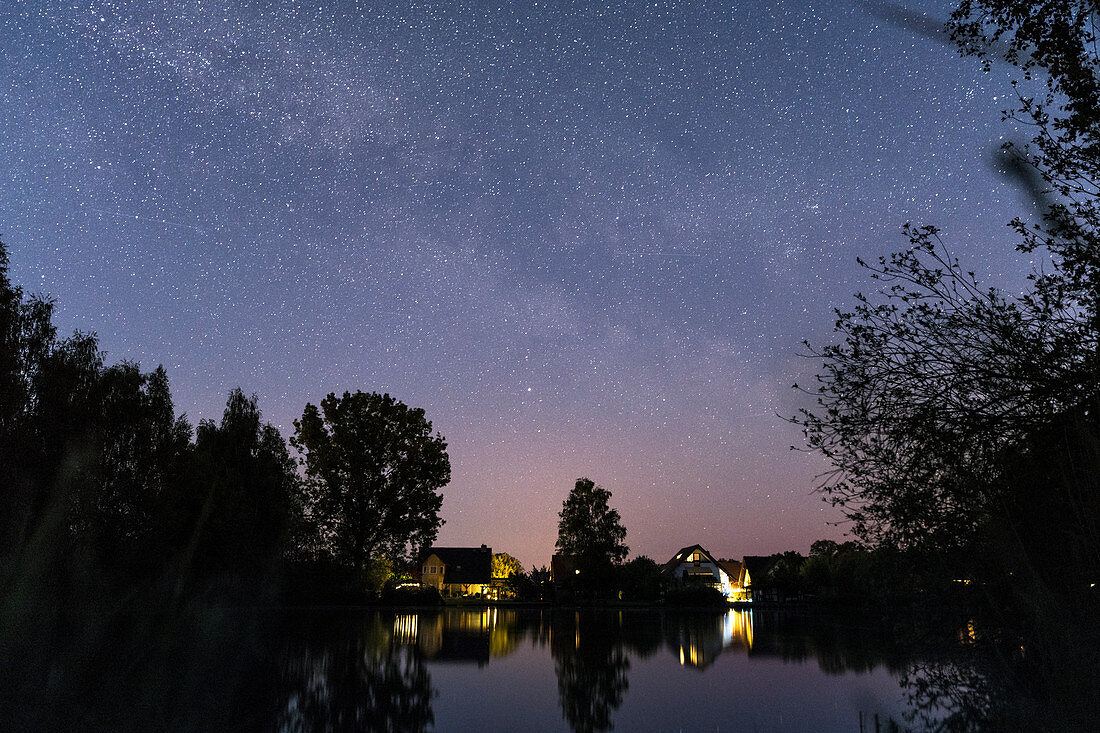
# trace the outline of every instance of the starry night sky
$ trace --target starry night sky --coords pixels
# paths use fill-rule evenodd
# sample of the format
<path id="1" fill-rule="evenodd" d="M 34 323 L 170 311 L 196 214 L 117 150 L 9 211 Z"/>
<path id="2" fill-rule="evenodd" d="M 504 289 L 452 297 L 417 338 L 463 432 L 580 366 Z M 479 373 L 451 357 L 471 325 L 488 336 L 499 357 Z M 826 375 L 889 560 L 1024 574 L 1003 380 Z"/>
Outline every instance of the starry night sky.
<path id="1" fill-rule="evenodd" d="M 807 549 L 813 539 L 841 537 L 840 515 L 811 492 L 822 459 L 790 450 L 802 435 L 785 421 L 803 401 L 790 385 L 815 373 L 800 343 L 829 341 L 834 307 L 850 307 L 852 292 L 874 289 L 854 262 L 904 247 L 900 227 L 906 220 L 940 226 L 952 251 L 989 284 L 1018 289 L 1029 269 L 1004 224 L 1028 205 L 1013 183 L 996 172 L 996 149 L 1016 132 L 999 115 L 1012 102 L 1005 69 L 986 73 L 929 30 L 948 15 L 950 2 L 913 2 L 922 13 L 891 12 L 865 2 L 416 2 L 178 0 L 171 2 L 6 0 L 0 10 L 0 232 L 9 247 L 15 283 L 57 299 L 59 329 L 96 331 L 109 360 L 167 367 L 177 408 L 193 420 L 220 417 L 229 388 L 240 385 L 287 437 L 305 403 L 342 390 L 383 391 L 424 410 L 449 443 L 454 479 L 444 491 L 442 545 L 489 545 L 530 565 L 550 562 L 561 504 L 577 476 L 588 476 L 612 492 L 633 552 L 661 561 L 696 541 L 720 557 Z"/>

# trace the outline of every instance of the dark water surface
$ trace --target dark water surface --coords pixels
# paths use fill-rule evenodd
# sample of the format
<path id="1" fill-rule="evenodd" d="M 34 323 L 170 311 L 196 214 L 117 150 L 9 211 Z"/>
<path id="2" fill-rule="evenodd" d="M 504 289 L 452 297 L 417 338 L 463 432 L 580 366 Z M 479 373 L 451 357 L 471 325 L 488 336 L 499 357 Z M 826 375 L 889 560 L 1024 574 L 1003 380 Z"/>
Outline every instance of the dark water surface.
<path id="1" fill-rule="evenodd" d="M 889 640 L 883 632 L 842 622 L 749 611 L 701 613 L 553 609 L 451 608 L 411 613 L 310 611 L 292 616 L 279 653 L 282 669 L 275 701 L 279 708 L 272 727 L 285 730 L 351 729 L 468 731 L 853 731 L 874 730 L 876 717 L 884 731 L 890 719 L 903 722 L 904 696 L 897 677 L 905 660 L 889 660 Z"/>
<path id="2" fill-rule="evenodd" d="M 85 614 L 64 629 L 29 619 L 25 627 L 0 629 L 0 730 L 179 731 L 706 731 L 861 731 L 890 730 L 892 720 L 917 730 L 925 727 L 906 717 L 907 691 L 899 682 L 919 666 L 887 631 L 851 620 L 755 611 L 698 612 L 545 608 L 447 608 L 408 612 L 369 610 L 249 610 L 200 606 L 164 617 Z"/>

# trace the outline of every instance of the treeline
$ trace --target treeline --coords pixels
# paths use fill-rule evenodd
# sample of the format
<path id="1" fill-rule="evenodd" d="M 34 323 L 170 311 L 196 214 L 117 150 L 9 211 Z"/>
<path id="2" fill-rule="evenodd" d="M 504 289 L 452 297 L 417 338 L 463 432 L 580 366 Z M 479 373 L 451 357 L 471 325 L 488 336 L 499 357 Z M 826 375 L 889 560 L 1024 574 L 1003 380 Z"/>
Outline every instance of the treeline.
<path id="1" fill-rule="evenodd" d="M 264 421 L 255 397 L 231 389 L 221 421 L 203 420 L 194 427 L 175 410 L 165 369 L 146 372 L 130 361 L 108 366 L 94 334 L 57 335 L 53 300 L 26 294 L 9 280 L 7 248 L 0 242 L 0 574 L 12 609 L 33 598 L 78 599 L 151 591 L 158 602 L 208 593 L 257 601 L 274 600 L 283 579 L 320 574 L 332 585 L 360 588 L 392 565 L 392 560 L 432 541 L 440 524 L 438 489 L 449 480 L 449 465 L 442 436 L 434 435 L 424 415 L 383 394 L 328 395 L 319 408 L 307 404 L 292 440 L 303 456 L 303 476 L 278 429 Z M 374 467 L 347 481 L 341 460 L 357 460 Z M 416 487 L 416 496 L 400 485 L 402 481 Z"/>
<path id="2" fill-rule="evenodd" d="M 502 594 L 505 598 L 522 601 L 571 602 L 582 600 L 596 601 L 617 600 L 650 603 L 661 601 L 669 590 L 683 585 L 678 581 L 663 574 L 658 563 L 643 555 L 624 563 L 606 566 L 598 573 L 586 573 L 583 578 L 580 574 L 562 579 L 555 586 L 550 568 L 533 566 L 529 572 L 518 565 L 508 569 L 507 575 L 503 575 Z M 725 605 L 725 599 L 720 597 L 721 604 Z"/>
<path id="3" fill-rule="evenodd" d="M 841 542 L 822 539 L 812 543 L 808 556 L 793 550 L 755 559 L 758 573 L 752 577 L 751 591 L 755 600 L 808 601 L 826 607 L 830 606 L 887 612 L 907 611 L 916 608 L 927 609 L 930 604 L 955 606 L 969 602 L 964 587 L 970 585 L 967 578 L 953 575 L 949 564 L 931 560 L 925 555 L 884 547 L 871 547 L 852 540 Z"/>
<path id="4" fill-rule="evenodd" d="M 786 603 L 804 602 L 818 606 L 881 612 L 905 611 L 931 603 L 955 606 L 968 603 L 972 582 L 968 577 L 949 578 L 943 565 L 930 565 L 925 557 L 884 548 L 871 548 L 853 541 L 816 540 L 807 555 L 792 551 L 752 558 L 755 574 L 749 587 L 734 599 Z M 715 586 L 663 572 L 662 566 L 644 554 L 624 563 L 608 565 L 593 579 L 584 578 L 590 573 L 564 574 L 555 585 L 547 568 L 510 568 L 502 584 L 502 597 L 524 601 L 560 602 L 564 603 L 621 601 L 629 603 L 678 607 L 727 607 L 729 601 Z M 741 563 L 742 559 L 721 561 Z"/>
<path id="5" fill-rule="evenodd" d="M 53 322 L 53 301 L 26 295 L 9 281 L 7 248 L 0 246 L 0 447 L 4 490 L 0 497 L 0 558 L 4 572 L 77 585 L 102 584 L 114 590 L 163 582 L 177 595 L 218 579 L 258 580 L 270 577 L 280 559 L 291 555 L 304 524 L 296 466 L 280 433 L 264 422 L 255 399 L 233 389 L 220 422 L 201 421 L 195 430 L 184 416 L 176 416 L 165 369 L 144 372 L 133 362 L 107 366 L 94 333 L 60 337 Z"/>

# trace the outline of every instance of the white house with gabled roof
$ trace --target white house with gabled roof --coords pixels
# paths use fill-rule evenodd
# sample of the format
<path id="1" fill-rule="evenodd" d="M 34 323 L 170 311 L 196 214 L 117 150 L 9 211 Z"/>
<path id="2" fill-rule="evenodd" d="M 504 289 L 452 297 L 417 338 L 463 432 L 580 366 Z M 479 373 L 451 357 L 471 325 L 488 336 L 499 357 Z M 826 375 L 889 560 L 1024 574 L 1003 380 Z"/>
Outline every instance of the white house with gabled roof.
<path id="1" fill-rule="evenodd" d="M 698 544 L 681 548 L 662 568 L 662 572 L 683 582 L 707 585 L 717 588 L 727 599 L 731 599 L 742 590 L 739 581 L 741 573 L 741 563 L 736 561 L 721 561 L 715 558 L 702 546 Z"/>

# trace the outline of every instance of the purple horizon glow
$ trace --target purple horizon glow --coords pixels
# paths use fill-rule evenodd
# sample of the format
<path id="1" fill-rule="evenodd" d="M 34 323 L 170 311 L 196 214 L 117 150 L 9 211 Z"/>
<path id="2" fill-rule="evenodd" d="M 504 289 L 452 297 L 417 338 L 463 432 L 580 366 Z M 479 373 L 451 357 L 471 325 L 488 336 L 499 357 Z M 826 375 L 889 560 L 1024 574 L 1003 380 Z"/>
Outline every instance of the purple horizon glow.
<path id="1" fill-rule="evenodd" d="M 1003 68 L 988 74 L 924 28 L 949 14 L 949 2 L 924 3 L 920 28 L 881 11 L 889 4 L 662 2 L 626 5 L 579 2 L 423 3 L 86 0 L 76 3 L 29 0 L 1 8 L 0 225 L 17 285 L 56 297 L 59 330 L 96 331 L 109 358 L 167 367 L 177 408 L 192 420 L 220 417 L 228 391 L 239 384 L 288 437 L 305 404 L 345 390 L 385 391 L 425 412 L 449 443 L 454 478 L 444 492 L 442 546 L 489 545 L 530 565 L 549 564 L 561 504 L 577 477 L 587 476 L 612 492 L 633 552 L 663 562 L 678 548 L 698 542 L 720 557 L 807 549 L 815 538 L 841 538 L 840 515 L 811 492 L 824 461 L 789 449 L 802 435 L 785 420 L 804 400 L 790 385 L 810 382 L 816 365 L 801 356 L 801 341 L 828 342 L 835 307 L 849 307 L 852 293 L 874 289 L 854 263 L 904 247 L 903 222 L 937 224 L 954 253 L 987 284 L 1018 290 L 1032 265 L 1015 252 L 1006 224 L 1027 202 L 992 165 L 1000 143 L 1018 133 L 999 119 L 1012 101 Z"/>

